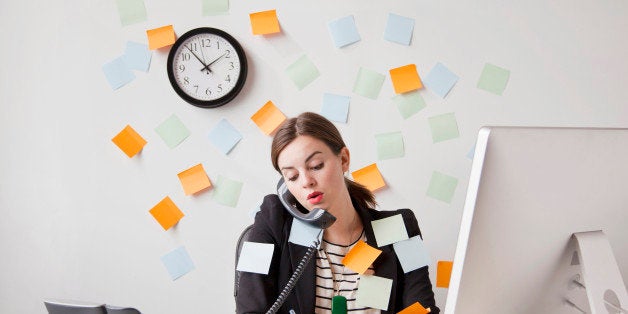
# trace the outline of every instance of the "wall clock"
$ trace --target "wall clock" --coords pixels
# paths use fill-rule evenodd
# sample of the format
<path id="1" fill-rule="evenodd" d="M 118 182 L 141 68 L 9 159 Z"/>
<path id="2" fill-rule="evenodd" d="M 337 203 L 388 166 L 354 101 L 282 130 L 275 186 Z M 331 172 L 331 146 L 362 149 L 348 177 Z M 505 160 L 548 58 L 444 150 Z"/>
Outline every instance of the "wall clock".
<path id="1" fill-rule="evenodd" d="M 244 51 L 238 41 L 226 32 L 215 28 L 204 27 L 190 30 L 178 38 L 169 53 L 167 63 L 168 76 L 171 84 L 177 94 L 190 104 L 204 108 L 212 108 L 224 105 L 234 99 L 241 90 L 245 83 L 247 74 L 247 63 Z"/>

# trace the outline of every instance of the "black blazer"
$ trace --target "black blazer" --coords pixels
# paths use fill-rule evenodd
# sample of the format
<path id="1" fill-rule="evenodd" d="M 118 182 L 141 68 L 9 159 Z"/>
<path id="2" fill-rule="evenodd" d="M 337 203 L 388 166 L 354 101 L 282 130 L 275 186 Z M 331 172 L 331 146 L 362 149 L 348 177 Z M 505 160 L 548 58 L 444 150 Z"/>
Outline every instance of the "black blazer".
<path id="1" fill-rule="evenodd" d="M 249 242 L 268 243 L 274 244 L 274 251 L 268 275 L 241 272 L 239 289 L 236 299 L 236 313 L 265 313 L 275 301 L 279 293 L 283 288 L 307 250 L 307 247 L 288 242 L 293 218 L 283 207 L 277 195 L 272 194 L 265 197 L 260 210 L 256 215 L 254 224 L 249 237 Z M 382 211 L 360 208 L 353 203 L 363 223 L 368 244 L 383 251 L 373 263 L 375 275 L 393 280 L 388 309 L 381 313 L 396 313 L 418 301 L 425 307 L 430 307 L 433 314 L 440 313 L 436 306 L 427 266 L 415 270 L 405 274 L 398 261 L 392 245 L 377 247 L 371 221 L 402 214 L 409 238 L 421 234 L 414 214 L 409 208 L 392 211 Z M 291 308 L 298 314 L 315 313 L 315 259 L 311 259 L 305 268 L 304 272 L 278 313 L 288 313 Z"/>

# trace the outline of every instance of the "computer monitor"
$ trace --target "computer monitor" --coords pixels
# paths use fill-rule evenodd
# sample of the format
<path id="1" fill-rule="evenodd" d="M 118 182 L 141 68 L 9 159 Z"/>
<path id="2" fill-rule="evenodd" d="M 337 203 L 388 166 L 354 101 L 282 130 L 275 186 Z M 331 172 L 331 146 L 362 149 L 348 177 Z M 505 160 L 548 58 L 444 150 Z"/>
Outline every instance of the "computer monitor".
<path id="1" fill-rule="evenodd" d="M 572 233 L 602 230 L 610 244 L 617 267 L 623 291 L 616 291 L 623 303 L 618 304 L 626 310 L 625 283 L 628 283 L 628 129 L 563 128 L 485 127 L 479 131 L 448 292 L 445 313 L 572 313 L 591 312 L 584 305 L 569 301 L 566 296 L 580 290 L 593 290 L 583 284 L 581 257 Z M 621 313 L 612 307 L 607 307 L 608 313 Z M 591 273 L 600 272 L 596 267 L 588 267 Z M 612 293 L 603 297 L 613 298 Z"/>

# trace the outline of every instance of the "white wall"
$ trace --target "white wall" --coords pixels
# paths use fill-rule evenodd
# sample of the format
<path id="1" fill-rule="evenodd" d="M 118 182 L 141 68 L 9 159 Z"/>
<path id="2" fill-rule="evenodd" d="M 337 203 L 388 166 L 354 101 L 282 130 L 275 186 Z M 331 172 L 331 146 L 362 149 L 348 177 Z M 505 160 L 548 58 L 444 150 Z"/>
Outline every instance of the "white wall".
<path id="1" fill-rule="evenodd" d="M 465 156 L 473 145 L 477 129 L 484 124 L 517 125 L 628 127 L 628 89 L 624 78 L 628 70 L 628 2 L 617 0 L 590 1 L 410 1 L 231 1 L 229 15 L 202 17 L 200 0 L 146 1 L 147 21 L 122 28 L 114 1 L 34 1 L 4 1 L 0 3 L 1 66 L 0 77 L 0 253 L 0 313 L 44 313 L 43 298 L 77 299 L 134 306 L 146 313 L 229 313 L 235 308 L 232 296 L 234 243 L 240 231 L 253 220 L 248 215 L 265 194 L 272 193 L 278 176 L 268 161 L 270 138 L 262 134 L 248 117 L 270 99 L 289 117 L 304 111 L 319 111 L 323 92 L 352 96 L 348 124 L 338 124 L 352 152 L 352 171 L 376 161 L 390 187 L 376 193 L 382 209 L 411 207 L 417 215 L 433 260 L 452 260 L 471 162 Z M 178 34 L 203 25 L 221 28 L 239 39 L 248 55 L 250 70 L 244 91 L 229 105 L 215 109 L 201 109 L 188 105 L 175 94 L 168 81 L 165 65 L 168 49 L 154 52 L 149 73 L 136 72 L 136 80 L 114 92 L 108 85 L 100 67 L 122 54 L 127 41 L 146 42 L 145 30 L 172 23 Z M 403 120 L 391 100 L 394 94 L 387 70 L 414 62 L 423 76 L 440 61 L 461 78 L 444 101 L 425 89 L 421 93 L 429 106 L 408 120 Z M 183 195 L 176 173 L 201 162 L 214 182 L 220 174 L 245 183 L 236 209 L 219 205 L 212 198 L 212 191 L 192 197 Z M 208 131 L 222 118 L 227 118 L 245 137 L 227 157 L 219 153 L 207 140 Z M 362 41 L 341 49 L 334 48 L 326 27 L 328 21 L 353 13 Z M 410 47 L 387 42 L 382 36 L 389 11 L 416 19 L 412 43 Z M 167 194 L 187 214 L 175 229 L 164 232 L 147 211 Z M 406 149 L 405 158 L 377 161 L 373 134 L 402 130 Z M 486 61 L 512 71 L 503 97 L 476 88 L 477 80 Z M 187 248 L 197 269 L 172 282 L 159 258 L 181 244 Z M 351 92 L 360 65 L 388 76 L 376 102 Z M 304 53 L 321 71 L 321 77 L 299 92 L 283 70 Z M 277 8 L 283 35 L 267 38 L 251 35 L 248 13 Z M 461 135 L 458 139 L 432 144 L 427 117 L 454 111 Z M 179 146 L 170 150 L 153 129 L 174 112 L 193 133 Z M 129 159 L 109 140 L 127 124 L 131 124 L 148 142 L 140 156 Z M 425 196 L 432 172 L 436 170 L 460 179 L 451 205 Z M 438 304 L 444 308 L 446 289 L 435 288 Z"/>

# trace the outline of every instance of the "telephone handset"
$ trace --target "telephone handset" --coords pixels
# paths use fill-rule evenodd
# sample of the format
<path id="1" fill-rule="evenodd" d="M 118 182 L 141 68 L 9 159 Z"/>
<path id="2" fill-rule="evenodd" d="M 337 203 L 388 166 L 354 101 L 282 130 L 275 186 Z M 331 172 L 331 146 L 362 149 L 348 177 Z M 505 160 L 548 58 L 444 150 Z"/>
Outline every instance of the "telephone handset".
<path id="1" fill-rule="evenodd" d="M 316 208 L 307 213 L 305 213 L 297 207 L 297 200 L 289 191 L 283 177 L 282 176 L 277 185 L 277 194 L 285 209 L 295 218 L 305 223 L 318 228 L 325 229 L 332 225 L 336 219 L 332 214 L 320 208 Z"/>

